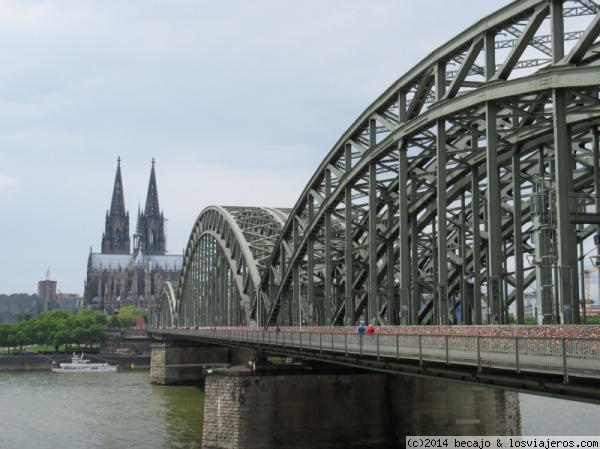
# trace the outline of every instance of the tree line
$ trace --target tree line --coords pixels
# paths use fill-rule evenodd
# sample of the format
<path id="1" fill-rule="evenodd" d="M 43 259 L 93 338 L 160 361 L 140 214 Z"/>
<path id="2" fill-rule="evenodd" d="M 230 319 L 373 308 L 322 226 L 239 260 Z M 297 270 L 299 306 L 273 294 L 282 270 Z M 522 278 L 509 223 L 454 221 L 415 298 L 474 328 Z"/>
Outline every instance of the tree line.
<path id="1" fill-rule="evenodd" d="M 83 348 L 90 348 L 103 342 L 106 328 L 125 328 L 134 324 L 138 316 L 143 316 L 147 318 L 147 310 L 137 309 L 133 306 L 126 306 L 121 308 L 119 314 L 109 316 L 100 311 L 82 310 L 75 314 L 62 310 L 55 310 L 41 313 L 39 317 L 33 318 L 15 323 L 0 323 L 0 347 L 11 348 L 21 348 L 33 345 L 54 347 L 57 352 L 61 346 L 77 345 L 79 349 Z"/>

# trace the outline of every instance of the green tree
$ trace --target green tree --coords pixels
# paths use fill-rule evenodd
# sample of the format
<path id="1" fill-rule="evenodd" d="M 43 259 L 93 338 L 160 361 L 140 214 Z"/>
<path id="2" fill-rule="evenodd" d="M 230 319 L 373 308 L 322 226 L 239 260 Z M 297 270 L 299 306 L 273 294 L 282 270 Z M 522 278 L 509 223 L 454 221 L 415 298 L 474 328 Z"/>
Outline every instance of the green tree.
<path id="1" fill-rule="evenodd" d="M 108 319 L 107 326 L 113 328 L 118 328 L 125 327 L 125 326 L 121 320 L 117 315 L 111 315 Z"/>
<path id="2" fill-rule="evenodd" d="M 71 338 L 70 334 L 67 330 L 65 325 L 61 325 L 56 329 L 52 332 L 50 339 L 50 344 L 54 347 L 56 352 L 60 351 L 59 350 L 60 346 L 65 345 L 71 343 Z"/>
<path id="3" fill-rule="evenodd" d="M 148 314 L 148 310 L 141 308 L 137 308 L 132 305 L 128 305 L 121 308 L 118 315 L 119 320 L 121 321 L 122 327 L 126 327 L 134 325 L 138 316 L 142 316 L 147 322 Z"/>
<path id="4" fill-rule="evenodd" d="M 14 332 L 13 337 L 13 346 L 19 346 L 19 348 L 22 352 L 24 346 L 33 344 L 33 329 L 31 325 L 31 321 L 21 321 L 14 324 L 16 332 Z"/>
<path id="5" fill-rule="evenodd" d="M 104 314 L 100 312 L 86 311 L 91 313 L 85 313 L 81 315 L 85 318 L 78 320 L 77 316 L 67 311 L 60 309 L 42 313 L 39 318 L 37 327 L 38 332 L 45 334 L 45 340 L 43 344 L 53 346 L 57 352 L 60 346 L 79 342 L 80 337 L 77 331 L 77 327 L 83 327 L 88 326 L 100 320 L 104 320 Z M 97 315 L 102 316 L 99 319 Z"/>
<path id="6" fill-rule="evenodd" d="M 92 324 L 94 323 L 103 326 L 107 325 L 107 316 L 104 312 L 91 310 L 80 310 L 76 316 L 76 317 L 85 319 L 87 323 Z"/>
<path id="7" fill-rule="evenodd" d="M 49 341 L 52 329 L 49 320 L 45 320 L 38 317 L 33 320 L 34 324 L 33 333 L 33 340 L 35 344 L 42 346 L 48 346 L 50 345 Z"/>
<path id="8" fill-rule="evenodd" d="M 60 309 L 42 313 L 39 318 L 40 325 L 46 336 L 46 344 L 54 347 L 57 353 L 61 345 L 69 343 L 67 324 L 72 318 L 73 314 L 65 310 Z"/>
<path id="9" fill-rule="evenodd" d="M 104 331 L 107 321 L 107 317 L 103 312 L 86 310 L 80 312 L 71 319 L 68 324 L 68 329 L 70 330 L 72 342 L 77 344 L 81 350 L 81 345 L 87 347 L 91 347 L 95 344 L 99 344 L 103 341 L 104 335 Z"/>
<path id="10" fill-rule="evenodd" d="M 0 323 L 0 347 L 7 347 L 10 354 L 10 349 L 11 345 L 10 343 L 12 339 L 11 335 L 14 332 L 13 325 L 9 323 Z"/>

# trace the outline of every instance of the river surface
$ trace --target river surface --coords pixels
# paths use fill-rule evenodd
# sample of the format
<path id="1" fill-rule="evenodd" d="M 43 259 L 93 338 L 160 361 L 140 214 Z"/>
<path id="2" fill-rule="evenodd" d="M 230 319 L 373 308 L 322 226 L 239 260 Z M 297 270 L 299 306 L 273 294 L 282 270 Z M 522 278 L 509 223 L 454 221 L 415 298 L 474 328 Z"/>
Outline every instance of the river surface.
<path id="1" fill-rule="evenodd" d="M 204 401 L 204 393 L 198 388 L 153 386 L 149 384 L 149 372 L 140 370 L 110 374 L 56 374 L 49 372 L 0 372 L 0 449 L 48 449 L 65 448 L 140 449 L 179 448 L 186 449 L 201 448 Z"/>
<path id="2" fill-rule="evenodd" d="M 114 374 L 59 375 L 46 372 L 0 372 L 0 449 L 53 449 L 57 448 L 90 449 L 188 449 L 201 448 L 204 396 L 203 391 L 195 387 L 167 387 L 149 385 L 149 371 L 127 371 Z M 522 435 L 559 436 L 600 435 L 600 406 L 521 394 Z"/>

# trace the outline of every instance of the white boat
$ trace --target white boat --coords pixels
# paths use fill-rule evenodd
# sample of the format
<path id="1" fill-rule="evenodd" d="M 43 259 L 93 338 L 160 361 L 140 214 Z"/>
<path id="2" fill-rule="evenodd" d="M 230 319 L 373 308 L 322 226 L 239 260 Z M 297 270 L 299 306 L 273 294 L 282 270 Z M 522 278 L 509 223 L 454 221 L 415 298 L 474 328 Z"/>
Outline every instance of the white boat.
<path id="1" fill-rule="evenodd" d="M 110 365 L 107 363 L 92 363 L 88 360 L 83 358 L 84 354 L 82 353 L 79 357 L 73 352 L 72 362 L 68 363 L 61 363 L 59 368 L 52 367 L 52 371 L 55 373 L 113 373 L 117 372 L 117 367 Z"/>

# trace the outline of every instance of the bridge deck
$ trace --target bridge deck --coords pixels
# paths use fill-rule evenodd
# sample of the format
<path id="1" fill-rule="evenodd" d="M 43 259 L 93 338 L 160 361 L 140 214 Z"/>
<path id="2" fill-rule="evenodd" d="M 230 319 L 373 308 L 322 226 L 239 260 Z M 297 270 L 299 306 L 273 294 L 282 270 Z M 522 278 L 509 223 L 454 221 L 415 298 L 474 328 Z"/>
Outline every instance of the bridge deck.
<path id="1" fill-rule="evenodd" d="M 152 332 L 182 339 L 213 342 L 221 344 L 252 347 L 282 356 L 304 358 L 375 370 L 480 383 L 495 387 L 600 403 L 600 338 L 593 337 L 598 328 L 591 328 L 583 338 L 581 326 L 548 328 L 540 327 L 526 331 L 519 327 L 504 326 L 495 328 L 488 326 L 478 335 L 460 335 L 468 332 L 477 333 L 476 329 L 454 328 L 435 328 L 419 333 L 406 334 L 411 328 L 380 328 L 376 334 L 360 336 L 351 328 L 313 328 L 273 330 L 266 331 L 246 328 L 159 329 Z M 550 337 L 522 336 L 542 332 L 555 335 Z"/>

